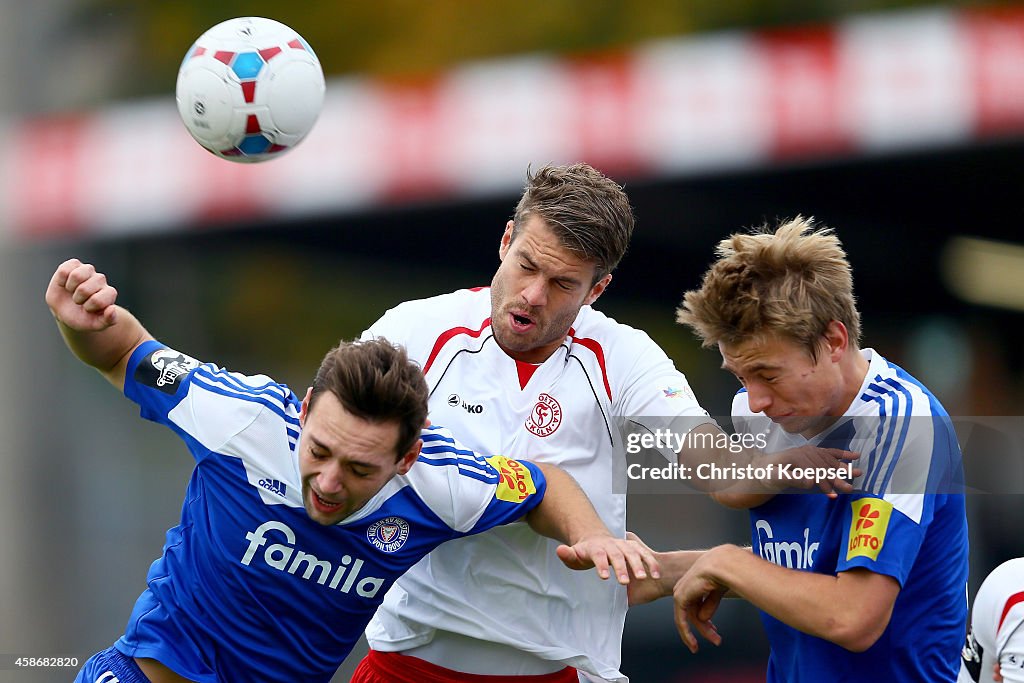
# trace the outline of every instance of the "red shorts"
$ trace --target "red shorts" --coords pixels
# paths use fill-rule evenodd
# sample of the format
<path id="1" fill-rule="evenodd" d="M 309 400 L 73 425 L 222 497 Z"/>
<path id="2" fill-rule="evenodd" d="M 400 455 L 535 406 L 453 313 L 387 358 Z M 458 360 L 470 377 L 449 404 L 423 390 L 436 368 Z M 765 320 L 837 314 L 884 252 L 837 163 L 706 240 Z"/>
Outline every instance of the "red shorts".
<path id="1" fill-rule="evenodd" d="M 516 676 L 484 675 L 464 673 L 448 669 L 415 657 L 404 655 L 394 652 L 382 652 L 370 650 L 368 655 L 361 661 L 350 680 L 350 683 L 578 683 L 577 671 L 572 666 L 550 674 Z"/>

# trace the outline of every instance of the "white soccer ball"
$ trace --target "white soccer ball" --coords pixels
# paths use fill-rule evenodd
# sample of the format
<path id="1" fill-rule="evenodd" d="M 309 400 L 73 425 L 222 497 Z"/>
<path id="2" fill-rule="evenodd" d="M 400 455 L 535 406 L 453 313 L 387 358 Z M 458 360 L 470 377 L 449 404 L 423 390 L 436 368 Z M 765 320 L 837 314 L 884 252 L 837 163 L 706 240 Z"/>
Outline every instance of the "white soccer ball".
<path id="1" fill-rule="evenodd" d="M 186 128 L 198 143 L 217 156 L 236 162 L 251 163 L 275 158 L 298 144 L 311 130 L 322 108 L 325 89 L 325 81 L 320 63 L 309 44 L 291 28 L 274 20 L 256 17 L 240 17 L 221 22 L 202 34 L 188 51 L 179 70 L 176 86 L 177 107 Z"/>

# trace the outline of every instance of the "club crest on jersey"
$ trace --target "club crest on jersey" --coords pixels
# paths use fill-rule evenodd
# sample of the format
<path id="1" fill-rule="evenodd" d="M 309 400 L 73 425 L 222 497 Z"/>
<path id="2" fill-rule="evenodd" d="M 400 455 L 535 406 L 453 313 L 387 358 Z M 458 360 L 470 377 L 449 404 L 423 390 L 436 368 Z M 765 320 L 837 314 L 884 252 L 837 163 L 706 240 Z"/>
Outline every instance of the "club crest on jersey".
<path id="1" fill-rule="evenodd" d="M 391 553 L 400 549 L 407 541 L 410 529 L 408 522 L 402 518 L 393 516 L 379 520 L 368 527 L 367 532 L 367 539 L 379 550 L 386 553 Z"/>
<path id="2" fill-rule="evenodd" d="M 525 423 L 526 430 L 539 437 L 547 437 L 556 431 L 562 422 L 562 409 L 555 398 L 546 393 L 540 393 L 538 399 Z"/>
<path id="3" fill-rule="evenodd" d="M 201 365 L 198 360 L 174 350 L 165 348 L 153 351 L 146 359 L 139 363 L 135 375 L 136 381 L 141 384 L 159 389 L 169 394 L 175 394 L 180 378 Z"/>

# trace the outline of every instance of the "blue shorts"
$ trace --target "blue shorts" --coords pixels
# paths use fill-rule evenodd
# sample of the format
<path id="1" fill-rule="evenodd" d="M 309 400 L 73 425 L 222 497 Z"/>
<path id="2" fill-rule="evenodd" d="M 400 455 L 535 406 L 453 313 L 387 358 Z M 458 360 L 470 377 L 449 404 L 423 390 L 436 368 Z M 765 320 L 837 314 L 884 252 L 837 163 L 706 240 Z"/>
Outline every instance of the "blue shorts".
<path id="1" fill-rule="evenodd" d="M 139 668 L 134 659 L 118 651 L 114 646 L 99 652 L 87 660 L 75 679 L 74 683 L 149 683 L 148 679 Z"/>

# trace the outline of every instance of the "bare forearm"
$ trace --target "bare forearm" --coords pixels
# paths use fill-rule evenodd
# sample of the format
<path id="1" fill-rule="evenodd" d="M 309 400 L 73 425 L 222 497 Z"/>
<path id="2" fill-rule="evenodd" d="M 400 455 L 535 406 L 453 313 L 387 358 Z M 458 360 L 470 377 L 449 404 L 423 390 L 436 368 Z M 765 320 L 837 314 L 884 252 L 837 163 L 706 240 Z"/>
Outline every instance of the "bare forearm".
<path id="1" fill-rule="evenodd" d="M 887 624 L 898 589 L 893 579 L 863 571 L 857 574 L 845 572 L 837 576 L 788 569 L 763 560 L 746 549 L 733 546 L 722 546 L 709 551 L 709 561 L 703 571 L 712 579 L 784 623 L 800 631 L 829 641 L 855 651 L 863 650 L 875 641 Z M 865 580 L 876 582 L 870 588 Z M 874 592 L 880 585 L 881 593 Z"/>
<path id="2" fill-rule="evenodd" d="M 693 550 L 689 551 L 677 550 L 679 551 L 656 552 L 655 556 L 658 561 L 662 576 L 656 581 L 660 591 L 660 597 L 671 596 L 676 582 L 680 579 L 691 569 L 694 564 L 706 551 L 702 550 Z"/>
<path id="3" fill-rule="evenodd" d="M 727 436 L 717 425 L 705 424 L 693 429 L 687 440 L 687 445 L 677 453 L 678 462 L 694 475 L 689 479 L 699 489 L 707 493 L 717 502 L 728 507 L 743 509 L 757 506 L 771 499 L 777 491 L 777 487 L 755 478 L 730 474 L 736 472 L 747 473 L 747 465 L 757 465 L 757 456 L 764 455 L 760 450 L 732 446 Z"/>
<path id="4" fill-rule="evenodd" d="M 610 533 L 595 511 L 590 501 L 574 479 L 560 468 L 541 463 L 535 463 L 542 471 L 547 481 L 547 487 L 543 500 L 526 516 L 526 520 L 533 530 L 540 534 L 570 545 L 577 543 L 580 539 L 597 535 L 609 537 Z"/>
<path id="5" fill-rule="evenodd" d="M 97 369 L 109 381 L 120 389 L 123 388 L 125 368 L 131 353 L 138 345 L 152 338 L 139 321 L 126 309 L 117 306 L 115 322 L 107 328 L 98 331 L 73 329 L 58 318 L 57 325 L 66 344 L 73 354 L 84 363 Z"/>

